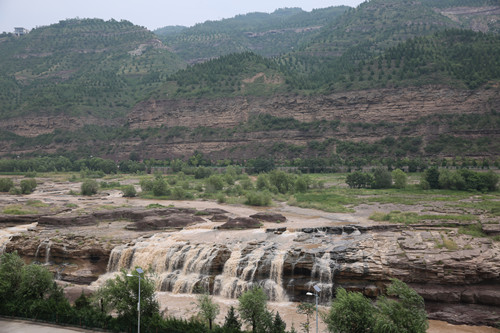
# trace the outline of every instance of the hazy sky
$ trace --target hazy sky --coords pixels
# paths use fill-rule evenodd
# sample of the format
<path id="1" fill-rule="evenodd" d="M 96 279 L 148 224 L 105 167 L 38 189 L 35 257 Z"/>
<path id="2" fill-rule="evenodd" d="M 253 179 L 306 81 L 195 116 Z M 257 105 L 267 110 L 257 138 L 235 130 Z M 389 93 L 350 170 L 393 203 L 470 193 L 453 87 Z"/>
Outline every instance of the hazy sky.
<path id="1" fill-rule="evenodd" d="M 179 0 L 175 1 L 169 0 L 51 0 L 0 0 L 0 32 L 13 32 L 13 27 L 22 27 L 31 29 L 37 26 L 49 25 L 65 19 L 78 17 L 83 18 L 101 18 L 107 20 L 113 18 L 117 20 L 126 19 L 137 25 L 144 26 L 151 30 L 168 25 L 182 25 L 189 26 L 209 20 L 217 20 L 251 12 L 271 12 L 278 8 L 289 7 L 299 7 L 307 11 L 317 8 L 323 8 L 331 6 L 346 5 L 355 7 L 364 0 L 247 0 L 243 1 L 235 0 Z"/>

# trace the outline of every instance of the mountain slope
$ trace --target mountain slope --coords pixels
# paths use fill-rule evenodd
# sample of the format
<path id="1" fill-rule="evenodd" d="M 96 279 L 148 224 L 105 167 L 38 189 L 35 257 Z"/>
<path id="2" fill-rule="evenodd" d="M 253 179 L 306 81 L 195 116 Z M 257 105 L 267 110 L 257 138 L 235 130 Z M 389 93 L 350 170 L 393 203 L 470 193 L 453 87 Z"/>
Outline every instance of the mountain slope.
<path id="1" fill-rule="evenodd" d="M 12 117 L 33 112 L 45 114 L 64 113 L 78 115 L 90 113 L 99 117 L 110 117 L 123 113 L 141 99 L 160 81 L 161 77 L 174 72 L 186 65 L 166 48 L 150 31 L 126 21 L 105 21 L 97 19 L 74 19 L 60 22 L 50 26 L 38 28 L 21 37 L 4 36 L 0 40 L 0 118 Z"/>
<path id="2" fill-rule="evenodd" d="M 252 13 L 218 21 L 209 21 L 184 29 L 177 29 L 173 27 L 166 27 L 155 31 L 165 43 L 187 62 L 194 63 L 232 53 L 250 51 L 268 57 L 274 56 L 291 51 L 299 45 L 307 41 L 318 32 L 320 28 L 343 14 L 349 7 L 341 6 L 314 10 L 310 12 L 306 12 L 298 8 L 286 8 L 277 10 L 271 14 L 261 13 Z"/>

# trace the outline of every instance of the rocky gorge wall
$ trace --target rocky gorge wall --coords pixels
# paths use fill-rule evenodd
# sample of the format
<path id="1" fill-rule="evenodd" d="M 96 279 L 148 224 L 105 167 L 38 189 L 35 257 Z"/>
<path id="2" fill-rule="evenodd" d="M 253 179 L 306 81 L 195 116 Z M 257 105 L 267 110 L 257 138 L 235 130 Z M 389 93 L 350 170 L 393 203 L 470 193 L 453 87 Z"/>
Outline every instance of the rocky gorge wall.
<path id="1" fill-rule="evenodd" d="M 90 137 L 86 139 L 55 141 L 32 145 L 18 144 L 14 141 L 0 141 L 0 155 L 11 154 L 24 154 L 36 152 L 56 153 L 62 149 L 66 151 L 78 151 L 83 146 L 95 155 L 115 159 L 127 159 L 131 152 L 140 152 L 146 158 L 174 158 L 191 155 L 195 150 L 201 151 L 215 159 L 233 158 L 245 159 L 265 154 L 275 142 L 305 147 L 312 140 L 320 141 L 327 138 L 357 142 L 374 142 L 388 136 L 422 136 L 424 144 L 444 134 L 471 139 L 484 138 L 492 142 L 500 138 L 499 128 L 478 129 L 470 128 L 461 129 L 453 128 L 447 121 L 437 122 L 410 123 L 429 116 L 466 115 L 487 115 L 495 112 L 500 102 L 500 89 L 496 87 L 472 91 L 443 87 L 423 87 L 397 88 L 342 92 L 319 96 L 287 95 L 278 95 L 267 97 L 239 97 L 208 99 L 180 99 L 150 100 L 137 104 L 125 117 L 116 119 L 76 118 L 63 115 L 35 116 L 7 119 L 0 122 L 0 130 L 5 130 L 23 136 L 31 137 L 60 130 L 74 131 L 88 124 L 135 129 L 160 129 L 158 134 L 125 137 L 115 140 L 100 141 Z M 293 118 L 302 122 L 325 120 L 339 122 L 344 125 L 337 128 L 319 132 L 290 129 L 243 132 L 230 135 L 183 133 L 179 136 L 171 136 L 165 129 L 181 126 L 193 130 L 199 127 L 219 129 L 229 129 L 247 121 L 252 117 L 260 114 L 266 114 L 283 118 Z M 375 124 L 385 123 L 397 126 L 368 126 L 354 130 L 345 125 L 352 123 Z M 483 157 L 488 152 L 475 152 Z M 405 132 L 400 132 L 404 126 Z"/>

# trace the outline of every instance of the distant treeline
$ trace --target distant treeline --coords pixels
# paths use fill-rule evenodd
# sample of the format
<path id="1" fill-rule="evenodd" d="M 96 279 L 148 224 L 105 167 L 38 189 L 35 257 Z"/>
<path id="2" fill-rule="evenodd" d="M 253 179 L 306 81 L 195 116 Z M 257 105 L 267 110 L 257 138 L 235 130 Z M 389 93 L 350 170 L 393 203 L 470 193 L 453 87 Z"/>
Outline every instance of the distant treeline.
<path id="1" fill-rule="evenodd" d="M 305 173 L 324 173 L 347 172 L 358 170 L 368 170 L 377 166 L 384 166 L 389 170 L 400 169 L 410 172 L 421 172 L 431 167 L 438 166 L 442 168 L 459 169 L 481 169 L 500 168 L 500 161 L 498 160 L 464 158 L 444 159 L 438 160 L 434 159 L 408 158 L 383 158 L 375 160 L 355 157 L 347 159 L 343 159 L 336 155 L 314 158 L 298 158 L 293 160 L 277 161 L 268 157 L 263 157 L 240 161 L 227 159 L 214 161 L 208 158 L 199 152 L 195 152 L 192 156 L 186 159 L 170 159 L 158 160 L 154 159 L 140 160 L 137 153 L 130 153 L 130 160 L 116 161 L 95 157 L 74 160 L 64 156 L 52 156 L 28 158 L 0 159 L 0 172 L 6 173 L 47 172 L 84 172 L 88 174 L 101 175 L 119 173 L 151 173 L 156 171 L 163 172 L 181 172 L 194 175 L 199 167 L 212 167 L 217 168 L 226 167 L 230 165 L 244 168 L 245 172 L 255 174 L 271 171 L 278 168 L 289 171 L 295 171 Z"/>

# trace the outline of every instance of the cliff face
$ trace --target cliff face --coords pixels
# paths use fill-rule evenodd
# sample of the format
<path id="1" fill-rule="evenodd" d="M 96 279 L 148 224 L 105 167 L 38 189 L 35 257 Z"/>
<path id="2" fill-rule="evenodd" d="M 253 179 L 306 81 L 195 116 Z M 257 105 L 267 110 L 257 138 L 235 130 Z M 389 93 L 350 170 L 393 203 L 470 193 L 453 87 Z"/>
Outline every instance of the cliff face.
<path id="1" fill-rule="evenodd" d="M 131 151 L 140 152 L 142 158 L 173 158 L 181 156 L 188 156 L 197 150 L 215 159 L 231 158 L 244 159 L 258 156 L 267 152 L 276 142 L 306 147 L 309 141 L 331 138 L 347 141 L 372 143 L 386 136 L 397 136 L 422 137 L 424 144 L 443 134 L 456 136 L 468 139 L 487 138 L 492 142 L 500 137 L 500 129 L 491 126 L 487 129 L 474 127 L 462 129 L 452 128 L 446 117 L 461 115 L 474 115 L 481 116 L 494 114 L 500 102 L 500 87 L 474 91 L 437 87 L 388 89 L 343 92 L 322 96 L 277 95 L 270 97 L 243 97 L 212 99 L 172 100 L 151 100 L 140 103 L 123 118 L 103 120 L 91 117 L 77 118 L 66 116 L 36 116 L 8 119 L 0 123 L 0 129 L 29 137 L 61 130 L 74 131 L 88 124 L 119 128 L 123 126 L 132 130 L 148 130 L 145 134 L 122 136 L 118 139 L 100 140 L 90 136 L 74 140 L 65 138 L 48 143 L 44 140 L 26 145 L 8 141 L 0 141 L 0 154 L 40 152 L 55 153 L 60 149 L 72 151 L 84 147 L 95 155 L 115 159 L 127 159 Z M 310 122 L 322 120 L 339 122 L 341 126 L 320 131 L 293 129 L 239 131 L 228 135 L 223 132 L 246 122 L 253 117 L 262 114 L 283 118 L 292 118 L 301 122 Z M 174 135 L 168 134 L 168 130 L 178 126 L 188 128 Z M 348 125 L 357 123 L 372 125 L 354 129 Z M 207 131 L 195 132 L 198 127 L 214 129 L 214 134 Z M 431 117 L 444 117 L 438 121 L 431 120 L 419 121 Z M 147 129 L 157 129 L 159 133 L 153 134 Z"/>
<path id="2" fill-rule="evenodd" d="M 276 96 L 268 98 L 242 97 L 210 100 L 206 99 L 196 100 L 161 100 L 149 101 L 139 104 L 129 113 L 127 122 L 131 128 L 142 128 L 166 126 L 180 126 L 195 127 L 199 126 L 218 127 L 231 127 L 249 119 L 250 115 L 264 113 L 279 117 L 289 117 L 306 122 L 318 120 L 338 120 L 342 122 L 365 122 L 370 123 L 384 121 L 388 122 L 405 123 L 426 116 L 436 114 L 457 114 L 484 113 L 500 103 L 500 89 L 495 89 L 476 91 L 458 90 L 440 87 L 424 87 L 420 88 L 386 89 L 344 92 L 321 96 Z"/>

